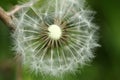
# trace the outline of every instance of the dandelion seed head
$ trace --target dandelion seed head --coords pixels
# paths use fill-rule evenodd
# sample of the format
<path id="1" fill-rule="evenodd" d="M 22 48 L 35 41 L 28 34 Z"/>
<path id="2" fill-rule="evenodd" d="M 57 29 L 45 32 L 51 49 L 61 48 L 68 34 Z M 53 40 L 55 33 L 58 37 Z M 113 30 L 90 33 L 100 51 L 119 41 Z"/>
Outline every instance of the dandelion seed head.
<path id="1" fill-rule="evenodd" d="M 14 20 L 15 23 L 17 27 L 13 35 L 13 37 L 15 41 L 15 48 L 16 52 L 22 55 L 23 59 L 23 64 L 29 66 L 30 70 L 36 73 L 42 73 L 57 76 L 55 75 L 63 74 L 68 72 L 72 72 L 76 71 L 79 66 L 82 66 L 86 64 L 91 61 L 92 58 L 94 58 L 94 54 L 93 52 L 95 47 L 99 46 L 97 43 L 96 30 L 97 32 L 98 27 L 93 24 L 92 21 L 94 12 L 85 8 L 85 0 L 45 0 L 42 6 L 36 5 L 40 2 L 38 0 L 38 2 L 34 3 L 30 6 L 26 8 L 24 8 L 15 15 Z"/>

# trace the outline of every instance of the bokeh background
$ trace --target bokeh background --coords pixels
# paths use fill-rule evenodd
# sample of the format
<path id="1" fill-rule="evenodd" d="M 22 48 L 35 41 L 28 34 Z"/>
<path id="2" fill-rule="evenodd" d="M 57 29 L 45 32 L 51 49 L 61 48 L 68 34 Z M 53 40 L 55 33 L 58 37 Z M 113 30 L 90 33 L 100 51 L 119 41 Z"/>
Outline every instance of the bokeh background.
<path id="1" fill-rule="evenodd" d="M 96 52 L 96 56 L 93 60 L 93 61 L 89 66 L 85 66 L 80 72 L 73 76 L 69 75 L 62 79 L 63 80 L 120 80 L 120 0 L 87 0 L 89 6 L 90 5 L 92 9 L 92 10 L 96 11 L 96 13 L 94 21 L 100 28 L 98 32 L 99 34 L 100 39 L 99 40 L 99 44 L 101 44 L 101 47 L 97 48 Z M 15 63 L 14 56 L 14 52 L 11 50 L 13 46 L 12 44 L 12 40 L 11 35 L 12 31 L 0 20 L 0 80 L 20 80 L 18 74 L 19 76 L 19 72 Z M 0 0 L 0 6 L 2 6 L 5 10 L 9 10 L 15 5 L 18 3 L 18 0 Z M 31 78 L 26 74 L 23 74 L 21 77 L 22 80 L 36 80 Z M 41 78 L 37 79 L 40 80 L 44 80 Z M 48 80 L 55 80 L 53 79 L 49 79 L 48 77 Z"/>

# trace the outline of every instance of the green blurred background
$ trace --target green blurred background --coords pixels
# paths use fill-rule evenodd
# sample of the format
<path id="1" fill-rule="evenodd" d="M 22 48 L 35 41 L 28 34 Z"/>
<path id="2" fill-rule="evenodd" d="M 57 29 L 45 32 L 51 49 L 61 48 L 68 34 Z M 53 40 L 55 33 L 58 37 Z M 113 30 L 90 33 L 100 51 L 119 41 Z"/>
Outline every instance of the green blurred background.
<path id="1" fill-rule="evenodd" d="M 98 25 L 100 26 L 99 32 L 98 32 L 100 37 L 99 42 L 100 45 L 101 43 L 101 47 L 96 50 L 96 56 L 91 64 L 92 65 L 86 66 L 79 72 L 81 73 L 75 73 L 77 74 L 73 76 L 69 75 L 62 79 L 63 80 L 120 80 L 120 0 L 87 0 L 92 9 L 98 13 L 95 16 L 94 22 Z M 13 47 L 12 42 L 11 33 L 12 33 L 5 24 L 1 21 L 0 22 L 0 80 L 20 80 L 16 77 L 17 75 L 16 66 L 14 63 L 14 52 L 11 51 L 12 47 Z M 2 6 L 5 10 L 9 10 L 11 8 L 16 4 L 17 4 L 18 0 L 0 0 L 0 6 Z M 29 76 L 25 75 L 24 76 L 27 77 L 21 80 L 36 80 L 34 79 L 26 78 Z M 42 80 L 42 77 L 41 79 L 39 78 L 38 80 Z M 50 80 L 54 80 L 52 79 L 47 79 Z"/>

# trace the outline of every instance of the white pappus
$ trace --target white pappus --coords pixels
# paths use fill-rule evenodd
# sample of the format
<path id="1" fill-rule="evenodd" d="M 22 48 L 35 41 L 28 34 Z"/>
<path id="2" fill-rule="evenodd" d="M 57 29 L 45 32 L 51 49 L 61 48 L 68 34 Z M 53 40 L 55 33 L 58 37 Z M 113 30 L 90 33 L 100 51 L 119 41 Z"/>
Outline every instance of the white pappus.
<path id="1" fill-rule="evenodd" d="M 81 66 L 85 65 L 88 61 L 89 63 L 94 56 L 94 54 L 93 49 L 98 46 L 99 46 L 97 43 L 96 32 L 99 28 L 93 24 L 92 21 L 94 12 L 90 10 L 85 7 L 85 1 L 83 0 L 43 0 L 43 2 L 40 0 L 37 1 L 39 2 L 34 2 L 34 4 L 26 8 L 24 8 L 15 15 L 14 20 L 14 21 L 16 25 L 17 26 L 13 35 L 14 40 L 15 48 L 14 48 L 17 53 L 22 55 L 22 60 L 23 64 L 28 66 L 29 67 L 31 71 L 33 71 L 37 73 L 42 73 L 46 74 L 55 75 L 63 74 L 67 72 L 74 72 L 80 66 Z M 40 6 L 39 3 L 41 1 L 42 4 Z"/>

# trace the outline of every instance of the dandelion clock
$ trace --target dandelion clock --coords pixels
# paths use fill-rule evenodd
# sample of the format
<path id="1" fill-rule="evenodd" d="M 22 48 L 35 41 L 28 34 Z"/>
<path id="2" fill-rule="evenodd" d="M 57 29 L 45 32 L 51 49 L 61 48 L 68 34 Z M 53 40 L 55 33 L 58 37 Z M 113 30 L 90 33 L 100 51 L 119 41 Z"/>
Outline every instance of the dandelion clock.
<path id="1" fill-rule="evenodd" d="M 94 56 L 94 52 L 93 52 L 95 47 L 100 46 L 95 42 L 97 41 L 96 34 L 96 30 L 99 28 L 92 23 L 94 12 L 90 10 L 85 7 L 85 1 L 83 0 L 42 0 L 44 1 L 39 0 L 37 1 L 30 1 L 30 5 L 32 3 L 33 5 L 26 7 L 22 9 L 16 14 L 14 18 L 13 18 L 16 25 L 17 26 L 14 33 L 13 34 L 15 46 L 14 48 L 16 52 L 22 56 L 22 61 L 23 65 L 27 65 L 27 66 L 32 72 L 39 73 L 47 74 L 55 76 L 61 74 L 75 72 L 80 66 L 84 66 L 87 63 L 91 61 L 91 60 Z M 38 3 L 43 3 L 41 4 Z"/>

